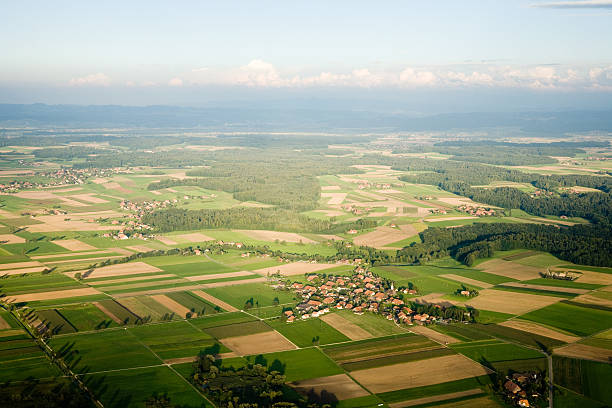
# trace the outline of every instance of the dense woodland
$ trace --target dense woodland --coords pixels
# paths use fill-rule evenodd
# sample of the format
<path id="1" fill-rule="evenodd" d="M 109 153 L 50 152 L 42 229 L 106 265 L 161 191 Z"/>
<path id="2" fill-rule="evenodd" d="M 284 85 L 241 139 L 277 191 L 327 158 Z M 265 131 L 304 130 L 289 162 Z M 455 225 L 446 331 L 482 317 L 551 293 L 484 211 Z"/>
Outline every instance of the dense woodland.
<path id="1" fill-rule="evenodd" d="M 353 222 L 335 224 L 332 220 L 314 219 L 291 211 L 277 208 L 264 208 L 236 207 L 231 209 L 214 210 L 210 209 L 194 210 L 187 210 L 174 208 L 156 211 L 143 217 L 143 222 L 152 226 L 161 232 L 215 228 L 258 229 L 264 229 L 291 232 L 336 233 L 345 232 L 350 229 L 360 229 L 376 227 L 376 220 L 360 219 Z"/>
<path id="2" fill-rule="evenodd" d="M 549 252 L 561 259 L 580 264 L 602 266 L 612 266 L 612 242 L 609 229 L 602 226 L 591 226 L 579 225 L 561 228 L 554 226 L 535 224 L 478 223 L 460 228 L 430 228 L 420 233 L 422 243 L 418 243 L 397 252 L 397 262 L 422 262 L 449 255 L 468 265 L 472 265 L 476 259 L 491 257 L 496 250 L 529 249 Z"/>
<path id="3" fill-rule="evenodd" d="M 319 157 L 305 156 L 300 160 L 296 157 L 285 158 L 253 152 L 251 158 L 244 157 L 241 161 L 216 162 L 212 168 L 200 168 L 189 171 L 187 175 L 193 177 L 180 180 L 174 180 L 170 179 L 150 184 L 147 189 L 154 190 L 177 186 L 196 186 L 208 189 L 225 191 L 233 194 L 234 198 L 240 201 L 256 201 L 298 211 L 304 211 L 316 208 L 320 197 L 320 187 L 316 176 L 327 174 L 346 174 L 361 173 L 358 169 L 350 167 L 350 163 L 345 160 L 335 160 L 323 159 Z"/>

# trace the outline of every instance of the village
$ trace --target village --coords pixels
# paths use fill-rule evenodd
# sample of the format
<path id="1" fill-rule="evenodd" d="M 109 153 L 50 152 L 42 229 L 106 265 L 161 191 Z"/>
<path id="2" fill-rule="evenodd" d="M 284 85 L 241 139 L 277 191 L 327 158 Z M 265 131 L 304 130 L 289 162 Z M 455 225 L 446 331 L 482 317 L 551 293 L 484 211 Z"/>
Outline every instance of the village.
<path id="1" fill-rule="evenodd" d="M 403 299 L 403 295 L 417 295 L 417 290 L 413 287 L 409 289 L 402 287 L 396 289 L 393 282 L 380 278 L 363 266 L 357 266 L 351 276 L 339 276 L 320 274 L 310 274 L 306 276 L 307 283 L 295 282 L 285 282 L 286 286 L 301 296 L 302 300 L 296 307 L 296 312 L 285 310 L 284 315 L 288 324 L 298 319 L 306 319 L 318 317 L 329 312 L 334 309 L 342 309 L 351 310 L 356 314 L 362 314 L 366 312 L 378 313 L 397 324 L 429 324 L 435 322 L 437 318 L 425 313 L 419 314 L 410 308 Z"/>

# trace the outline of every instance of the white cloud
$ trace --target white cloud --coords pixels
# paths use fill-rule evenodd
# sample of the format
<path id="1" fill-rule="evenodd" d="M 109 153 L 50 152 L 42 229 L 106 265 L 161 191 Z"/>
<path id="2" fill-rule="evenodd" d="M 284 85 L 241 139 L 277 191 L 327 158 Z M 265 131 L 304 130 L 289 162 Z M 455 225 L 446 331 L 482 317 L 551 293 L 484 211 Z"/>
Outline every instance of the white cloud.
<path id="1" fill-rule="evenodd" d="M 598 8 L 612 8 L 612 0 L 584 0 L 580 1 L 562 1 L 542 3 L 536 3 L 531 5 L 532 7 L 543 8 L 573 9 L 580 8 L 585 8 L 589 9 Z"/>
<path id="2" fill-rule="evenodd" d="M 408 67 L 403 70 L 399 75 L 399 80 L 402 85 L 413 86 L 428 86 L 436 84 L 439 80 L 438 76 L 432 72 L 423 70 L 417 71 L 412 68 Z"/>
<path id="3" fill-rule="evenodd" d="M 108 76 L 103 73 L 97 73 L 95 74 L 90 74 L 86 76 L 82 77 L 73 78 L 68 82 L 72 86 L 88 86 L 86 85 L 95 86 L 108 86 L 111 84 L 111 80 Z"/>
<path id="4" fill-rule="evenodd" d="M 360 67 L 342 72 L 324 71 L 305 74 L 299 73 L 286 74 L 271 63 L 260 59 L 256 59 L 241 67 L 216 67 L 198 68 L 184 73 L 170 81 L 169 85 L 222 85 L 267 88 L 289 87 L 293 88 L 314 87 L 352 87 L 371 88 L 375 87 L 416 88 L 473 88 L 480 87 L 523 88 L 557 90 L 572 89 L 602 89 L 612 84 L 612 67 L 594 66 L 533 65 L 529 66 L 489 63 L 460 64 L 441 66 L 409 66 L 394 70 L 371 67 Z"/>

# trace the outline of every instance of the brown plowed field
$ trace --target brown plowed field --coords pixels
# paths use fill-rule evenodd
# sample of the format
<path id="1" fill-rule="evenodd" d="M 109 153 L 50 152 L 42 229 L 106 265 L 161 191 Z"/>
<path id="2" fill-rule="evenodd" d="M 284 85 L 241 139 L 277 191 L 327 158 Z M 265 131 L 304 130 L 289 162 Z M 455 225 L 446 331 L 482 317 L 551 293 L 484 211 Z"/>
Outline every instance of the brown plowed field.
<path id="1" fill-rule="evenodd" d="M 370 394 L 366 390 L 356 383 L 346 374 L 341 374 L 337 375 L 311 379 L 290 383 L 291 386 L 301 393 L 306 394 L 310 393 L 311 391 L 320 396 L 323 391 L 334 395 L 338 400 L 342 400 L 366 396 Z"/>
<path id="2" fill-rule="evenodd" d="M 488 374 L 493 372 L 460 354 L 451 355 L 375 368 L 355 371 L 350 374 L 358 382 L 374 393 L 378 393 L 425 386 Z"/>
<path id="3" fill-rule="evenodd" d="M 276 331 L 267 331 L 265 332 L 242 336 L 221 339 L 220 342 L 233 351 L 242 356 L 248 355 L 272 353 L 273 352 L 284 351 L 296 349 L 296 346 Z"/>
<path id="4" fill-rule="evenodd" d="M 536 309 L 539 309 L 565 299 L 558 297 L 537 295 L 515 292 L 490 289 L 483 289 L 478 296 L 465 302 L 465 303 L 478 309 L 494 311 L 504 313 L 508 313 L 520 315 Z"/>

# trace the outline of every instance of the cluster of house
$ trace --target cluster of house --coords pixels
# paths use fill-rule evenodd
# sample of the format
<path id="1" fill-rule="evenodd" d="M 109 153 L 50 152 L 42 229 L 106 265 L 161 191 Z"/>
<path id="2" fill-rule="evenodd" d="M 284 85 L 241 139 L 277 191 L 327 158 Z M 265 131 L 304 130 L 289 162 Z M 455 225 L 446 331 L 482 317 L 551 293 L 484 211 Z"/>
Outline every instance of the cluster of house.
<path id="1" fill-rule="evenodd" d="M 350 204 L 345 204 L 341 206 L 342 209 L 355 215 L 361 215 L 366 214 L 371 211 L 371 207 L 358 207 L 354 205 Z"/>
<path id="2" fill-rule="evenodd" d="M 504 384 L 504 389 L 507 399 L 511 401 L 516 405 L 524 408 L 531 407 L 531 403 L 529 402 L 529 398 L 534 399 L 540 398 L 540 395 L 536 393 L 529 395 L 525 389 L 528 384 L 534 382 L 536 379 L 537 374 L 533 373 L 514 373 L 510 378 L 509 376 Z"/>
<path id="3" fill-rule="evenodd" d="M 288 322 L 292 322 L 296 319 L 307 319 L 313 317 L 317 317 L 334 309 L 344 309 L 351 310 L 356 314 L 367 312 L 379 313 L 387 319 L 400 324 L 427 324 L 435 321 L 436 317 L 425 314 L 418 314 L 406 305 L 402 295 L 417 295 L 417 290 L 403 288 L 395 289 L 394 284 L 376 276 L 360 265 L 351 276 L 340 276 L 311 274 L 306 277 L 307 283 L 295 282 L 286 284 L 291 289 L 301 296 L 301 301 L 296 307 L 296 313 L 285 313 Z"/>
<path id="4" fill-rule="evenodd" d="M 554 193 L 551 191 L 544 190 L 540 189 L 537 189 L 529 195 L 531 196 L 529 197 L 534 198 L 544 196 L 549 195 L 547 196 L 552 196 Z"/>
<path id="5" fill-rule="evenodd" d="M 0 184 L 0 193 L 15 193 L 24 190 L 43 188 L 66 185 L 76 185 L 83 184 L 87 178 L 95 176 L 98 177 L 121 173 L 127 170 L 119 168 L 109 169 L 83 169 L 61 168 L 56 170 L 36 173 L 36 175 L 50 179 L 48 182 L 33 182 L 26 180 L 11 180 L 4 183 Z"/>
<path id="6" fill-rule="evenodd" d="M 432 208 L 434 209 L 430 209 L 430 213 L 433 214 L 447 214 L 447 210 L 446 210 L 442 208 Z"/>
<path id="7" fill-rule="evenodd" d="M 168 199 L 163 201 L 159 201 L 153 200 L 151 201 L 133 202 L 129 200 L 122 200 L 120 203 L 120 209 L 127 211 L 132 211 L 134 214 L 131 215 L 132 218 L 136 218 L 140 219 L 143 216 L 157 209 L 170 207 L 179 201 L 176 199 Z"/>
<path id="8" fill-rule="evenodd" d="M 483 216 L 491 216 L 495 215 L 495 210 L 488 208 L 478 206 L 466 205 L 461 205 L 457 207 L 457 210 L 463 212 L 467 213 L 471 215 L 480 217 Z"/>

